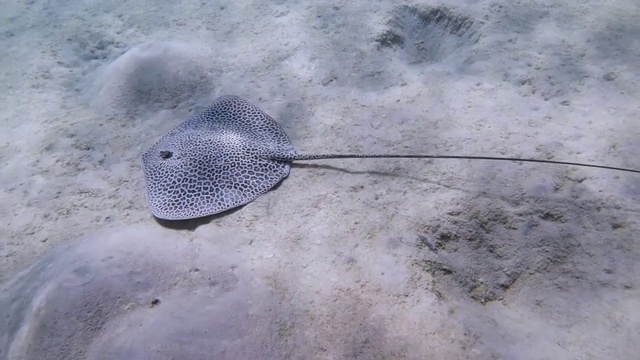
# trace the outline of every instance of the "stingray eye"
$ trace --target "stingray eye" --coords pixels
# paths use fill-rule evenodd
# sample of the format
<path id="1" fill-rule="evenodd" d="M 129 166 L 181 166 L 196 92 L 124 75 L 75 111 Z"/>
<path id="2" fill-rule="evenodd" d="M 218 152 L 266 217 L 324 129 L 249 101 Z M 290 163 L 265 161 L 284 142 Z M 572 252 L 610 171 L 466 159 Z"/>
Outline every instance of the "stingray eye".
<path id="1" fill-rule="evenodd" d="M 159 152 L 160 157 L 163 159 L 168 159 L 172 157 L 173 153 L 173 152 L 165 150 L 163 150 Z"/>

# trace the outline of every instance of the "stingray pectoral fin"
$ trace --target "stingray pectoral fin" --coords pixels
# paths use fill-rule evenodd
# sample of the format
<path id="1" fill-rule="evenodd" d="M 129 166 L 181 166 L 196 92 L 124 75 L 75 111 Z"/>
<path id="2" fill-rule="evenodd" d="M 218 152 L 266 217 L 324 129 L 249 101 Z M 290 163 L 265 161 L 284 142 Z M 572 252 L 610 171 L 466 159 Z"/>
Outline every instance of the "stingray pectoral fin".
<path id="1" fill-rule="evenodd" d="M 148 181 L 148 193 L 149 203 L 153 214 L 158 218 L 168 220 L 181 220 L 197 218 L 217 214 L 244 205 L 254 200 L 274 187 L 281 181 L 288 176 L 290 169 L 289 164 L 257 159 L 253 159 L 251 164 L 242 165 L 235 167 L 227 167 L 218 169 L 217 176 L 206 176 L 195 179 L 192 172 L 181 174 L 177 172 L 173 173 L 174 180 L 170 182 L 165 179 L 160 180 L 161 183 L 154 184 L 152 181 Z"/>

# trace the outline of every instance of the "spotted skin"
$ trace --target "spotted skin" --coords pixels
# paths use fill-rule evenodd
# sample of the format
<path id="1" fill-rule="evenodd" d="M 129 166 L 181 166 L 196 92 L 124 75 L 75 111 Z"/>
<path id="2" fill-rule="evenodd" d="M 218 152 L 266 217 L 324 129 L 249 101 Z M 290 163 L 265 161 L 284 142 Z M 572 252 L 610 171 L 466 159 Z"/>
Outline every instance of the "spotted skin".
<path id="1" fill-rule="evenodd" d="M 168 220 L 183 220 L 211 215 L 249 203 L 275 186 L 289 174 L 290 166 L 286 160 L 270 160 L 274 158 L 286 159 L 296 155 L 292 143 L 282 128 L 268 115 L 250 103 L 236 96 L 223 96 L 201 112 L 193 116 L 162 137 L 142 155 L 142 160 L 149 204 L 153 214 L 158 218 Z"/>

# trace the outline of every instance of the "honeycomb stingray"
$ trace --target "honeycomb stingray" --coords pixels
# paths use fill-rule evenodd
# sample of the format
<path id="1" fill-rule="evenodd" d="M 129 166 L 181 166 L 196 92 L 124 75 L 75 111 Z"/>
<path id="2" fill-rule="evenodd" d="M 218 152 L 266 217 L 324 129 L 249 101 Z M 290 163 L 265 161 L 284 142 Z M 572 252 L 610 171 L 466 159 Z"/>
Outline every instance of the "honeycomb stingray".
<path id="1" fill-rule="evenodd" d="M 340 158 L 429 158 L 454 159 L 498 160 L 547 163 L 605 168 L 639 173 L 640 171 L 597 165 L 545 160 L 479 156 L 380 154 L 298 154 L 287 135 L 280 125 L 268 115 L 247 101 L 235 96 L 222 96 L 200 113 L 196 114 L 162 137 L 142 155 L 142 159 L 149 203 L 155 217 L 167 220 L 181 220 L 213 215 L 249 203 L 275 186 L 288 176 L 291 162 L 298 160 L 310 160 Z"/>
<path id="2" fill-rule="evenodd" d="M 270 117 L 247 101 L 234 96 L 226 96 L 218 99 L 202 112 L 190 118 L 164 136 L 142 156 L 150 206 L 154 215 L 160 219 L 174 220 L 196 218 L 221 212 L 250 202 L 273 187 L 288 175 L 290 167 L 287 162 L 272 160 L 273 155 L 286 156 L 296 155 L 292 143 L 282 128 Z"/>

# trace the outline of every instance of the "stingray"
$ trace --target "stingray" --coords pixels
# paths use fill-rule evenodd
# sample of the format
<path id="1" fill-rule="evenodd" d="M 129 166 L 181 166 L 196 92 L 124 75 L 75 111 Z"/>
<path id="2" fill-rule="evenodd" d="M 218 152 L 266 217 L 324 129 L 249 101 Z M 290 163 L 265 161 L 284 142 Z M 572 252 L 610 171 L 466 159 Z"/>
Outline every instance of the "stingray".
<path id="1" fill-rule="evenodd" d="M 629 169 L 599 165 L 547 160 L 480 156 L 394 154 L 305 154 L 297 152 L 288 136 L 280 125 L 267 114 L 249 102 L 237 96 L 221 96 L 201 112 L 192 116 L 163 136 L 142 155 L 143 170 L 146 182 L 148 202 L 154 216 L 166 220 L 185 220 L 217 214 L 249 203 L 274 187 L 288 176 L 292 161 L 349 158 L 399 158 L 460 159 L 532 162 L 592 167 L 640 173 L 640 170 Z"/>

